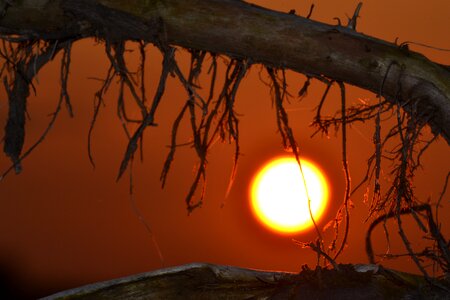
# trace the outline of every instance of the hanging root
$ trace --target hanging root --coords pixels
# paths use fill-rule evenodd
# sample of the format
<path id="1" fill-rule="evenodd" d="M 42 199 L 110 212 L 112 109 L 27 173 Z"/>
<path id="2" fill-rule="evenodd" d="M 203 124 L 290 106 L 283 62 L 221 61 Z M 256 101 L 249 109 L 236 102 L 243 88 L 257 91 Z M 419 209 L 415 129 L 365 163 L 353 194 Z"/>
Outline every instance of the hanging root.
<path id="1" fill-rule="evenodd" d="M 327 254 L 322 250 L 323 246 L 323 238 L 312 213 L 311 206 L 311 200 L 303 170 L 300 158 L 299 148 L 295 139 L 292 128 L 290 127 L 287 113 L 284 107 L 284 103 L 290 95 L 287 91 L 287 83 L 284 69 L 281 72 L 281 79 L 278 75 L 278 70 L 268 67 L 266 69 L 269 76 L 270 82 L 269 86 L 271 87 L 273 100 L 275 105 L 276 117 L 279 132 L 281 136 L 284 148 L 292 151 L 298 164 L 302 178 L 302 183 L 304 187 L 308 201 L 308 208 L 310 216 L 318 237 L 316 243 L 310 243 L 307 245 L 317 253 L 317 265 L 321 264 L 319 259 L 323 256 L 325 260 L 330 261 Z M 335 260 L 331 260 L 332 263 Z"/>
<path id="2" fill-rule="evenodd" d="M 4 153 L 12 160 L 12 164 L 0 177 L 0 179 L 7 175 L 11 170 L 15 170 L 16 173 L 20 173 L 22 169 L 21 162 L 26 157 L 43 141 L 56 120 L 61 106 L 61 102 L 65 101 L 71 115 L 72 110 L 67 89 L 67 84 L 70 65 L 70 52 L 72 41 L 70 40 L 60 43 L 57 41 L 44 43 L 38 42 L 20 42 L 13 45 L 14 43 L 3 40 L 0 55 L 5 61 L 1 71 L 0 76 L 3 76 L 3 81 L 8 98 L 9 108 L 7 123 L 5 128 L 4 145 Z M 26 104 L 31 88 L 35 91 L 33 81 L 42 67 L 54 58 L 57 53 L 63 49 L 64 52 L 61 63 L 61 90 L 59 102 L 53 116 L 44 132 L 38 140 L 27 150 L 22 154 L 25 138 Z"/>
<path id="3" fill-rule="evenodd" d="M 370 106 L 364 103 L 358 106 L 347 108 L 346 103 L 346 99 L 345 86 L 343 82 L 337 82 L 341 93 L 341 109 L 334 117 L 324 117 L 321 113 L 331 87 L 335 80 L 322 80 L 326 84 L 326 88 L 316 109 L 316 115 L 311 126 L 317 127 L 314 135 L 319 132 L 328 136 L 330 126 L 334 124 L 336 131 L 341 127 L 342 141 L 342 163 L 346 185 L 343 202 L 334 219 L 327 224 L 324 228 L 325 231 L 331 224 L 334 229 L 334 237 L 329 246 L 329 250 L 335 252 L 332 260 L 336 260 L 346 246 L 349 232 L 350 220 L 350 213 L 349 209 L 353 206 L 350 199 L 351 195 L 351 181 L 347 155 L 347 125 L 359 121 L 363 121 L 367 118 L 371 118 L 376 108 L 375 106 Z M 345 225 L 342 240 L 339 246 L 336 245 L 340 236 L 340 226 L 343 221 Z"/>
<path id="4" fill-rule="evenodd" d="M 169 48 L 164 50 L 163 55 L 164 53 L 163 65 L 157 90 L 154 96 L 152 104 L 148 113 L 144 105 L 145 116 L 138 128 L 129 140 L 126 152 L 122 161 L 117 179 L 118 181 L 126 169 L 129 161 L 134 154 L 137 148 L 137 142 L 141 139 L 145 129 L 149 126 L 155 126 L 154 119 L 155 121 L 155 113 L 159 105 L 164 92 L 166 83 L 169 73 L 171 73 L 174 66 L 174 48 Z M 139 104 L 144 104 L 144 99 L 140 97 L 135 98 Z"/>
<path id="5" fill-rule="evenodd" d="M 328 136 L 330 127 L 334 126 L 335 130 L 342 128 L 343 148 L 343 162 L 347 188 L 345 193 L 344 202 L 335 219 L 328 224 L 334 224 L 335 236 L 330 245 L 330 250 L 335 250 L 337 241 L 339 225 L 344 221 L 345 227 L 342 242 L 335 255 L 334 260 L 341 253 L 347 239 L 349 218 L 348 209 L 351 205 L 350 197 L 366 182 L 373 182 L 372 199 L 370 203 L 368 220 L 371 216 L 381 213 L 383 217 L 377 218 L 369 229 L 368 237 L 370 240 L 370 233 L 377 224 L 388 218 L 394 218 L 397 224 L 400 237 L 410 256 L 424 276 L 429 278 L 423 259 L 428 257 L 433 263 L 434 267 L 448 273 L 448 252 L 449 242 L 443 237 L 437 222 L 439 204 L 436 205 L 435 223 L 431 209 L 426 208 L 428 227 L 434 228 L 430 238 L 435 241 L 435 248 L 420 252 L 414 252 L 414 247 L 409 240 L 401 219 L 401 215 L 408 214 L 412 216 L 421 231 L 432 232 L 421 222 L 423 218 L 417 212 L 417 207 L 421 208 L 424 204 L 417 201 L 414 195 L 412 181 L 415 176 L 415 172 L 420 166 L 420 159 L 425 152 L 436 139 L 436 134 L 429 140 L 422 139 L 422 131 L 425 126 L 426 118 L 419 118 L 417 114 L 432 116 L 432 112 L 417 111 L 418 100 L 399 101 L 395 107 L 382 98 L 384 83 L 387 77 L 394 67 L 399 70 L 398 89 L 400 94 L 401 87 L 400 80 L 402 69 L 396 62 L 392 62 L 387 68 L 385 77 L 380 84 L 380 89 L 377 104 L 369 104 L 365 102 L 348 108 L 344 106 L 345 90 L 340 82 L 342 105 L 341 110 L 333 116 L 323 116 L 322 111 L 330 89 L 334 81 L 325 81 L 326 89 L 316 109 L 316 116 L 312 124 L 316 129 L 314 135 L 320 132 Z M 351 191 L 346 155 L 346 132 L 345 127 L 356 122 L 364 122 L 368 120 L 374 120 L 374 152 L 368 161 L 368 167 L 365 178 Z M 382 163 L 383 159 L 394 163 L 391 173 L 393 178 L 391 186 L 384 192 L 381 185 Z M 381 122 L 394 117 L 397 121 L 383 136 Z M 370 244 L 367 250 L 370 262 L 374 261 Z M 389 233 L 385 227 L 386 237 L 389 243 Z M 368 191 L 364 197 L 369 200 Z M 398 145 L 390 148 L 393 143 Z"/>
<path id="6" fill-rule="evenodd" d="M 374 136 L 375 152 L 369 160 L 368 169 L 364 182 L 368 180 L 375 174 L 373 196 L 370 205 L 369 216 L 382 213 L 370 226 L 366 238 L 366 251 L 370 262 L 374 263 L 374 256 L 370 240 L 371 233 L 377 224 L 391 218 L 396 220 L 399 235 L 410 257 L 424 276 L 429 280 L 430 276 L 426 270 L 424 258 L 431 260 L 434 266 L 447 273 L 450 265 L 448 243 L 442 235 L 438 225 L 436 225 L 438 218 L 438 205 L 435 214 L 435 221 L 429 204 L 423 204 L 416 199 L 412 182 L 416 171 L 420 166 L 420 158 L 429 146 L 436 139 L 434 135 L 429 141 L 422 140 L 422 131 L 425 126 L 423 119 L 419 122 L 418 114 L 428 113 L 417 109 L 418 101 L 413 101 L 398 103 L 397 107 L 393 114 L 396 118 L 396 124 L 390 129 L 383 139 L 381 139 L 381 126 L 380 121 L 383 110 L 383 103 L 379 97 L 378 111 L 375 118 L 375 132 Z M 434 241 L 435 245 L 433 249 L 427 249 L 421 252 L 414 251 L 414 247 L 411 243 L 405 230 L 401 216 L 407 214 L 412 216 L 420 230 L 430 235 L 430 239 Z M 380 182 L 381 164 L 382 158 L 388 159 L 394 163 L 391 173 L 393 177 L 391 185 L 383 195 Z M 388 144 L 393 142 L 398 139 L 397 145 L 390 150 L 384 150 Z M 388 73 L 395 64 L 391 64 L 387 69 Z M 421 221 L 423 218 L 427 221 L 428 227 Z M 418 213 L 425 210 L 425 216 Z M 384 83 L 384 79 L 380 89 L 380 95 Z M 402 108 L 407 109 L 408 115 Z M 401 87 L 399 83 L 399 91 Z"/>
<path id="7" fill-rule="evenodd" d="M 303 86 L 300 90 L 298 94 L 299 99 L 301 100 L 305 97 L 307 96 L 308 89 L 310 85 L 312 77 L 308 76 L 307 75 L 307 80 L 305 82 Z"/>
<path id="8" fill-rule="evenodd" d="M 396 218 L 400 215 L 412 215 L 417 217 L 420 212 L 425 211 L 424 215 L 419 216 L 427 221 L 427 228 L 424 228 L 425 233 L 429 234 L 431 239 L 436 243 L 438 253 L 428 248 L 421 252 L 420 256 L 426 257 L 441 265 L 444 272 L 447 273 L 450 271 L 450 254 L 449 243 L 445 239 L 440 231 L 438 226 L 434 220 L 430 204 L 419 205 L 401 209 L 400 212 L 394 211 L 384 214 L 376 218 L 371 224 L 367 232 L 365 241 L 366 245 L 366 252 L 370 263 L 372 264 L 376 263 L 371 240 L 371 235 L 376 226 L 383 222 L 384 223 L 389 219 Z M 411 252 L 406 255 L 411 256 Z M 415 252 L 414 256 L 418 256 Z M 395 255 L 391 255 L 391 257 L 395 257 Z"/>
<path id="9" fill-rule="evenodd" d="M 194 179 L 185 200 L 189 213 L 202 204 L 205 190 L 207 161 L 207 154 L 210 148 L 218 138 L 223 141 L 234 142 L 235 146 L 235 152 L 232 172 L 228 192 L 235 176 L 239 154 L 239 122 L 234 107 L 236 96 L 240 83 L 251 66 L 251 62 L 247 60 L 231 60 L 228 64 L 222 89 L 216 100 L 213 101 L 216 84 L 217 68 L 217 55 L 211 54 L 212 62 L 210 68 L 211 80 L 208 98 L 204 100 L 198 92 L 199 86 L 198 80 L 207 52 L 191 50 L 191 62 L 189 74 L 187 80 L 176 64 L 174 72 L 187 92 L 188 98 L 180 113 L 173 123 L 170 150 L 167 156 L 160 178 L 163 186 L 165 185 L 168 173 L 175 156 L 176 150 L 179 146 L 192 145 L 196 152 L 199 161 Z M 177 140 L 177 134 L 181 120 L 189 115 L 189 119 L 193 138 L 191 143 L 178 145 Z M 197 188 L 202 180 L 204 185 L 198 201 L 193 201 Z"/>
<path id="10" fill-rule="evenodd" d="M 341 207 L 338 211 L 338 215 L 336 216 L 335 220 L 340 220 L 335 222 L 334 226 L 335 228 L 335 237 L 331 245 L 331 250 L 334 250 L 335 244 L 338 237 L 339 231 L 340 222 L 343 218 L 342 215 L 343 213 L 345 222 L 344 233 L 341 244 L 335 254 L 333 259 L 336 259 L 341 253 L 346 245 L 349 231 L 350 221 L 350 215 L 349 210 L 350 206 L 352 206 L 350 198 L 351 184 L 350 171 L 349 171 L 347 155 L 347 129 L 346 106 L 346 100 L 345 87 L 342 82 L 337 82 L 340 88 L 341 94 L 342 131 L 342 162 L 345 180 L 346 184 L 343 203 Z"/>

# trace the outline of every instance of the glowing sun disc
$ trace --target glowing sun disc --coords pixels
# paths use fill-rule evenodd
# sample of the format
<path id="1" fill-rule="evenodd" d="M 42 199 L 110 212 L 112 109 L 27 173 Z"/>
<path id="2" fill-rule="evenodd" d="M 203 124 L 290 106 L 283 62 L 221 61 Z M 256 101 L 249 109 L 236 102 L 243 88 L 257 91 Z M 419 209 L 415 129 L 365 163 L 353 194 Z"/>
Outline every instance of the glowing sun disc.
<path id="1" fill-rule="evenodd" d="M 328 198 L 329 188 L 325 177 L 320 169 L 311 162 L 305 159 L 301 159 L 302 168 L 307 188 L 305 190 L 305 185 L 297 161 L 291 157 L 279 157 L 272 160 L 256 173 L 250 188 L 251 204 L 252 210 L 257 219 L 270 229 L 280 233 L 291 234 L 299 232 L 308 229 L 313 226 L 308 205 L 308 195 L 309 195 L 312 214 L 316 223 L 324 212 Z"/>

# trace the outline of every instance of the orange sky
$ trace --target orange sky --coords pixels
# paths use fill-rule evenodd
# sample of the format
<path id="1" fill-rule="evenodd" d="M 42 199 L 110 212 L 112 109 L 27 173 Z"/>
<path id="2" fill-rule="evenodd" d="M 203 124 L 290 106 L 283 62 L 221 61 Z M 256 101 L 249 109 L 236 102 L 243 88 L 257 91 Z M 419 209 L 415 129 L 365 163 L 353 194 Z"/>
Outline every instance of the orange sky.
<path id="1" fill-rule="evenodd" d="M 149 234 L 133 212 L 126 175 L 119 183 L 115 182 L 119 165 L 126 146 L 126 140 L 115 112 L 116 88 L 108 94 L 93 135 L 93 152 L 97 167 L 93 171 L 87 156 L 87 134 L 93 111 L 93 96 L 100 83 L 87 77 L 104 77 L 107 65 L 102 46 L 87 40 L 74 45 L 69 89 L 75 112 L 74 120 L 64 111 L 46 139 L 23 164 L 24 172 L 18 176 L 12 174 L 0 183 L 0 275 L 28 289 L 29 295 L 40 296 L 80 285 L 160 268 L 161 264 Z M 147 130 L 145 137 L 145 161 L 134 164 L 135 202 L 150 225 L 164 257 L 166 266 L 195 262 L 207 262 L 262 269 L 298 271 L 303 263 L 314 266 L 314 254 L 293 244 L 290 237 L 274 235 L 255 222 L 248 207 L 248 186 L 254 173 L 266 160 L 283 153 L 281 140 L 276 131 L 275 113 L 271 106 L 269 91 L 258 79 L 258 66 L 246 78 L 238 94 L 237 110 L 240 114 L 241 155 L 238 173 L 233 189 L 222 208 L 232 164 L 233 146 L 216 143 L 209 156 L 207 192 L 203 207 L 188 217 L 183 200 L 190 186 L 196 161 L 193 149 L 185 148 L 179 149 L 165 189 L 160 190 L 159 176 L 168 148 L 172 122 L 187 97 L 181 87 L 173 78 L 169 83 L 157 117 L 158 127 Z M 443 48 L 450 48 L 448 24 L 450 4 L 448 0 L 402 1 L 377 0 L 364 3 L 357 29 L 366 34 L 391 41 L 398 37 L 400 41 L 414 41 Z M 343 196 L 344 180 L 342 176 L 340 142 L 339 136 L 309 138 L 314 131 L 308 127 L 324 86 L 314 81 L 306 99 L 301 102 L 294 100 L 288 107 L 290 121 L 304 156 L 314 161 L 326 172 L 331 182 L 331 203 L 324 218 L 332 217 Z M 27 125 L 26 147 L 32 144 L 44 129 L 57 102 L 59 90 L 59 63 L 55 62 L 44 69 L 39 76 L 38 95 L 30 98 L 28 108 L 31 118 Z M 416 185 L 418 197 L 436 199 L 450 166 L 447 143 L 441 140 L 432 146 L 423 161 L 425 167 L 417 178 Z M 263 6 L 284 11 L 295 9 L 298 14 L 306 15 L 312 2 L 316 5 L 312 19 L 333 24 L 333 17 L 345 18 L 346 14 L 351 15 L 358 1 L 262 1 L 252 1 Z M 354 126 L 349 134 L 350 169 L 354 185 L 365 175 L 366 161 L 372 150 L 372 125 L 368 124 Z M 362 242 L 367 225 L 362 223 L 368 213 L 360 192 L 354 196 L 353 226 L 349 240 L 349 245 L 340 262 L 367 262 Z M 160 55 L 149 49 L 147 67 L 150 93 L 154 90 L 160 67 Z M 450 64 L 449 53 L 411 46 L 415 50 L 443 64 Z M 352 104 L 360 99 L 373 99 L 375 95 L 352 87 L 347 98 Z M 296 94 L 304 81 L 303 76 L 287 73 L 292 94 Z M 335 89 L 329 99 L 327 111 L 332 114 L 338 107 L 338 95 Z M 0 101 L 0 124 L 4 124 L 7 105 L 4 95 Z M 305 242 L 315 237 L 313 231 L 294 237 Z M 5 169 L 10 164 L 4 156 L 0 156 L 0 170 Z M 410 271 L 416 271 L 403 262 L 390 265 Z M 188 130 L 180 134 L 180 142 L 188 141 Z M 182 59 L 187 56 L 180 51 L 176 54 Z"/>

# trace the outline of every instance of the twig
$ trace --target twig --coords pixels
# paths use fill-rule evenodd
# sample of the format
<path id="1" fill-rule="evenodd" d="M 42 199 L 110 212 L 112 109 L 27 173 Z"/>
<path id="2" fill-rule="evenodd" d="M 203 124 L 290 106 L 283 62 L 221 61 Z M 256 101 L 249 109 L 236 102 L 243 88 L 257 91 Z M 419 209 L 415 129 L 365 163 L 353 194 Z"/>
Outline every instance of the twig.
<path id="1" fill-rule="evenodd" d="M 111 64 L 107 72 L 107 74 L 100 89 L 95 93 L 94 100 L 94 113 L 90 125 L 88 133 L 88 139 L 87 148 L 89 160 L 93 168 L 95 168 L 95 164 L 92 153 L 92 136 L 96 121 L 99 113 L 100 107 L 103 102 L 103 97 L 108 90 L 112 80 L 115 77 L 113 72 L 114 68 L 112 64 Z"/>
<path id="2" fill-rule="evenodd" d="M 405 41 L 400 44 L 399 47 L 402 47 L 409 44 L 420 46 L 428 48 L 435 50 L 447 52 L 450 52 L 450 49 L 446 48 L 443 48 L 432 46 L 425 44 L 417 42 L 409 41 Z"/>
<path id="3" fill-rule="evenodd" d="M 359 2 L 356 8 L 352 18 L 348 21 L 347 27 L 353 30 L 356 30 L 357 20 L 357 19 L 359 16 L 361 8 L 363 3 L 361 2 Z"/>
<path id="4" fill-rule="evenodd" d="M 331 263 L 334 269 L 338 271 L 340 271 L 340 267 L 339 266 L 336 262 L 335 260 L 322 250 L 320 244 L 319 240 L 316 241 L 316 243 L 311 242 L 305 243 L 294 239 L 293 241 L 298 245 L 304 248 L 310 248 L 315 252 L 317 253 L 319 257 L 322 256 L 330 263 Z"/>
<path id="5" fill-rule="evenodd" d="M 444 185 L 439 198 L 436 204 L 435 208 L 436 222 L 439 224 L 438 212 L 440 207 L 441 202 L 446 192 L 448 185 L 448 184 L 450 177 L 450 172 L 448 172 L 446 177 Z"/>
<path id="6" fill-rule="evenodd" d="M 74 117 L 73 109 L 70 101 L 70 97 L 68 92 L 67 90 L 67 86 L 69 74 L 71 59 L 71 49 L 72 45 L 70 42 L 65 48 L 64 54 L 61 60 L 61 69 L 60 73 L 61 83 L 61 88 L 60 97 L 64 98 L 67 109 L 69 113 L 70 117 Z M 55 48 L 57 43 L 58 42 L 55 42 Z"/>
<path id="7" fill-rule="evenodd" d="M 314 8 L 314 4 L 311 4 L 309 11 L 306 17 L 307 19 L 311 19 L 310 18 L 313 12 Z"/>

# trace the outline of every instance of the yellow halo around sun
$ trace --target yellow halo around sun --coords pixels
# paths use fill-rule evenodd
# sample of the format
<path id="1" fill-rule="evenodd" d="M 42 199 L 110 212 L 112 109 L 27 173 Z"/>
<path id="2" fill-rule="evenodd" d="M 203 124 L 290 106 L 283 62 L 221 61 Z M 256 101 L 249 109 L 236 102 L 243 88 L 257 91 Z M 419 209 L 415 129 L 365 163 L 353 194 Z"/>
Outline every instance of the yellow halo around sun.
<path id="1" fill-rule="evenodd" d="M 305 185 L 300 170 L 299 166 L 295 158 L 285 156 L 273 159 L 260 169 L 253 179 L 250 189 L 251 207 L 256 218 L 268 228 L 279 233 L 288 234 L 292 234 L 309 229 L 314 225 L 311 219 L 310 212 L 308 205 L 308 194 L 311 201 L 311 211 L 316 223 L 322 215 L 325 209 L 328 199 L 329 190 L 327 181 L 321 170 L 311 162 L 305 159 L 300 160 L 307 188 L 305 190 Z"/>

